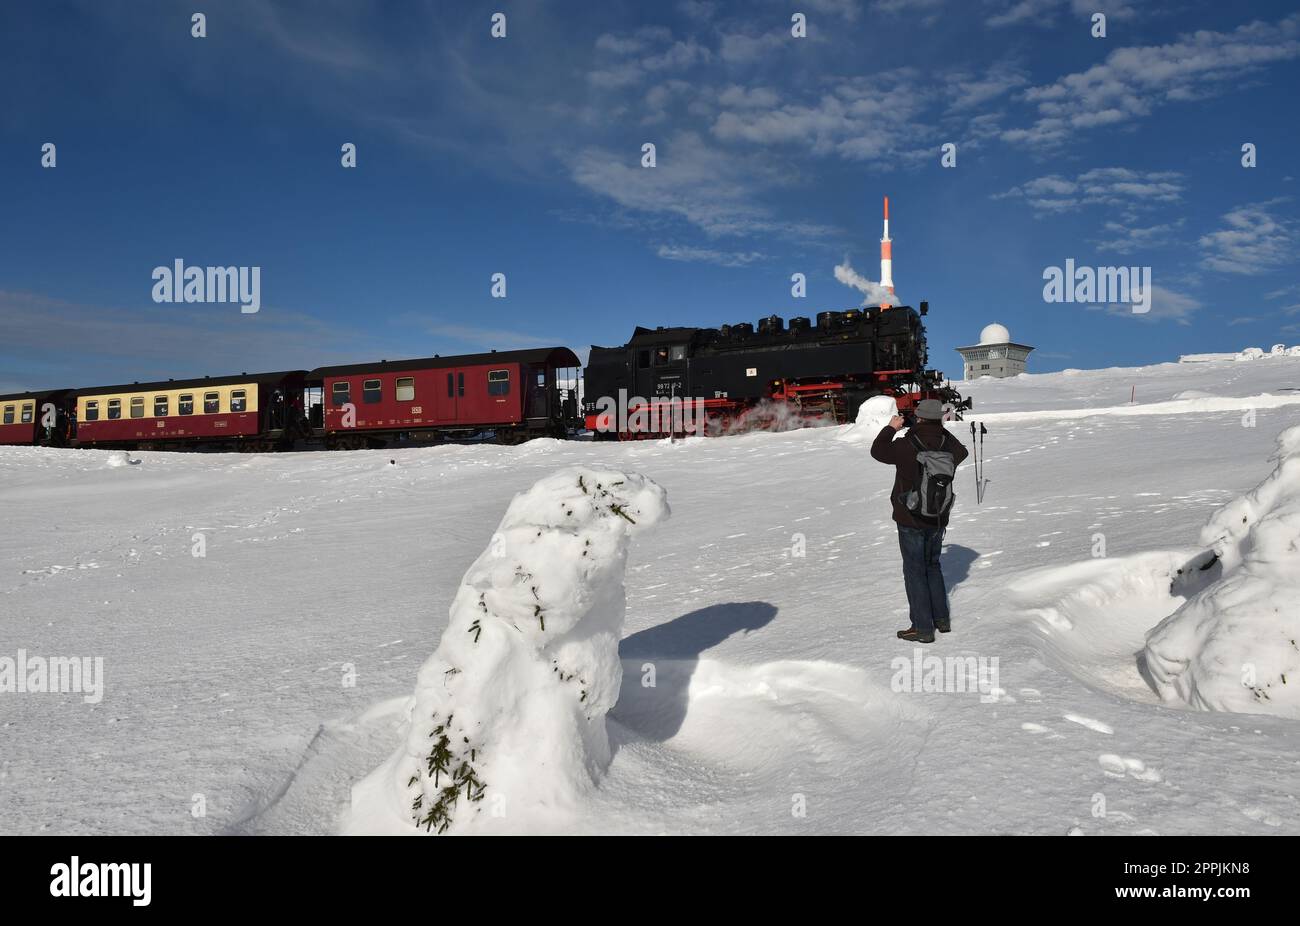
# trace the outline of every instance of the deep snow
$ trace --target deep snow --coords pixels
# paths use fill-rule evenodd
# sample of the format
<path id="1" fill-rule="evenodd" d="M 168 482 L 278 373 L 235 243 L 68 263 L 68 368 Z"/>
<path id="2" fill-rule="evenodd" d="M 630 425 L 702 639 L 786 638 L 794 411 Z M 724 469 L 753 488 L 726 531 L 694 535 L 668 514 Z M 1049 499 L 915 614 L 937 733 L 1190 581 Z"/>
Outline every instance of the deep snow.
<path id="1" fill-rule="evenodd" d="M 1147 633 L 1197 592 L 1177 572 L 1203 553 L 1201 530 L 1213 513 L 1268 477 L 1279 432 L 1300 421 L 1300 357 L 1060 373 L 966 384 L 988 429 L 985 504 L 976 507 L 970 466 L 958 470 L 958 502 L 943 558 L 954 606 L 954 630 L 923 654 L 998 659 L 996 695 L 892 690 L 897 658 L 914 654 L 892 634 L 906 622 L 897 545 L 886 498 L 891 475 L 840 427 L 674 443 L 559 443 L 255 456 L 143 453 L 118 466 L 106 452 L 0 448 L 0 656 L 103 656 L 106 689 L 99 704 L 75 694 L 0 693 L 0 833 L 331 833 L 345 825 L 354 786 L 398 749 L 419 666 L 436 650 L 460 579 L 487 547 L 513 496 L 559 470 L 579 464 L 644 474 L 667 490 L 673 519 L 633 544 L 629 556 L 622 687 L 608 720 L 612 760 L 597 784 L 566 815 L 541 823 L 505 814 L 499 831 L 817 833 L 1300 833 L 1300 724 L 1289 717 L 1190 709 L 1163 702 L 1138 666 Z"/>

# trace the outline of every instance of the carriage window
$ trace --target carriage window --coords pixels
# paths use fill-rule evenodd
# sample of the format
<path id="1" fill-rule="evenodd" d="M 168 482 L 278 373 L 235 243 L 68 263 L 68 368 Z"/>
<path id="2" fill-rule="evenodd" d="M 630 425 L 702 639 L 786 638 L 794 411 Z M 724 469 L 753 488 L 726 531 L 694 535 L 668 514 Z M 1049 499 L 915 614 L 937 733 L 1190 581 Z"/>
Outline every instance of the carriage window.
<path id="1" fill-rule="evenodd" d="M 3 413 L 3 423 L 7 425 L 14 423 L 15 413 L 15 406 L 5 406 Z"/>
<path id="2" fill-rule="evenodd" d="M 350 402 L 350 382 L 335 382 L 332 386 L 332 404 L 336 406 L 341 406 Z"/>
<path id="3" fill-rule="evenodd" d="M 144 397 L 135 397 L 130 400 L 130 418 L 144 418 Z"/>
<path id="4" fill-rule="evenodd" d="M 382 385 L 380 380 L 376 379 L 363 380 L 363 402 L 371 404 L 382 402 Z"/>
<path id="5" fill-rule="evenodd" d="M 672 347 L 670 351 L 670 362 L 678 362 L 685 361 L 686 357 L 686 345 L 678 345 Z"/>
<path id="6" fill-rule="evenodd" d="M 461 372 L 457 374 L 457 393 L 458 397 L 463 397 L 465 393 L 465 374 Z"/>
<path id="7" fill-rule="evenodd" d="M 121 399 L 112 399 L 108 401 L 107 412 L 107 418 L 110 420 L 116 420 L 121 418 Z"/>
<path id="8" fill-rule="evenodd" d="M 230 409 L 232 413 L 239 412 L 243 412 L 247 410 L 246 390 L 235 390 L 231 392 L 230 401 Z"/>
<path id="9" fill-rule="evenodd" d="M 220 410 L 220 400 L 219 393 L 215 392 L 206 392 L 204 395 L 203 414 L 217 414 Z"/>
<path id="10" fill-rule="evenodd" d="M 181 394 L 178 399 L 178 414 L 182 416 L 188 416 L 194 414 L 194 398 L 193 394 Z"/>
<path id="11" fill-rule="evenodd" d="M 169 401 L 167 396 L 154 396 L 154 402 L 153 413 L 154 417 L 166 417 L 168 414 L 168 407 Z"/>
<path id="12" fill-rule="evenodd" d="M 454 397 L 454 381 L 452 373 L 447 373 L 447 395 L 449 398 Z"/>
<path id="13" fill-rule="evenodd" d="M 34 404 L 24 404 L 21 409 L 21 415 L 20 422 L 24 424 L 33 422 Z"/>
<path id="14" fill-rule="evenodd" d="M 508 395 L 510 386 L 508 370 L 496 370 L 488 372 L 488 385 L 487 390 L 489 395 L 498 396 Z"/>
<path id="15" fill-rule="evenodd" d="M 395 398 L 399 402 L 413 401 L 415 397 L 415 381 L 413 377 L 399 377 L 396 381 Z"/>
<path id="16" fill-rule="evenodd" d="M 96 421 L 99 417 L 99 401 L 88 401 L 85 406 L 85 421 Z"/>

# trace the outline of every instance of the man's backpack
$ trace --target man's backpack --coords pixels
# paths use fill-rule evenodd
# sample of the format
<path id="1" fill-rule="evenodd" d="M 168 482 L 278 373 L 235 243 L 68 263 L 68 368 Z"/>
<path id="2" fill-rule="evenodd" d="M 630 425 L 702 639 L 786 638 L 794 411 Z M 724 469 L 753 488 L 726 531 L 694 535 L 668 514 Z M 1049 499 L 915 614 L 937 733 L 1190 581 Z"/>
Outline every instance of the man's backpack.
<path id="1" fill-rule="evenodd" d="M 913 430 L 907 437 L 915 445 L 918 470 L 917 489 L 907 492 L 903 500 L 905 508 L 916 518 L 938 524 L 949 511 L 955 498 L 953 487 L 956 465 L 954 455 L 945 449 L 949 436 L 943 431 L 939 448 L 934 450 L 925 447 Z"/>

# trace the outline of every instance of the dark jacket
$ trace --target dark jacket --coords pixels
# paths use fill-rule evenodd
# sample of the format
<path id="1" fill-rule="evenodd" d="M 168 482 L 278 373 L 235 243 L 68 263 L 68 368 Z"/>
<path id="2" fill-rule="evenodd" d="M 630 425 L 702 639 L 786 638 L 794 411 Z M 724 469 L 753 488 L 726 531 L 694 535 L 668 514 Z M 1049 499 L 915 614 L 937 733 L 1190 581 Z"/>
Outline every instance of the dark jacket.
<path id="1" fill-rule="evenodd" d="M 955 464 L 959 465 L 968 455 L 968 449 L 939 423 L 920 420 L 915 427 L 895 432 L 891 426 L 884 427 L 872 444 L 871 454 L 874 459 L 895 466 L 895 479 L 891 495 L 893 518 L 900 525 L 913 528 L 935 527 L 916 519 L 899 500 L 899 496 L 918 488 L 919 475 L 915 447 L 907 437 L 909 433 L 916 433 L 923 445 L 932 450 L 938 450 L 942 439 L 944 448 L 953 454 Z M 949 515 L 945 513 L 940 525 L 946 527 Z"/>

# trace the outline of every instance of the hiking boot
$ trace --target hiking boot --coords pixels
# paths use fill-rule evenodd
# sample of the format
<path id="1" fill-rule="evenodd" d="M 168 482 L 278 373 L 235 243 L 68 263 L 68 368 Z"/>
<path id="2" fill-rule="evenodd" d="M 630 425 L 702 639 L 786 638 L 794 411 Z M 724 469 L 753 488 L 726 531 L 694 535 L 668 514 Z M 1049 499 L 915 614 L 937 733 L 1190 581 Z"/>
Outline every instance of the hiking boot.
<path id="1" fill-rule="evenodd" d="M 941 622 L 935 621 L 935 629 L 941 633 L 949 633 L 951 630 L 951 624 L 948 622 Z"/>
<path id="2" fill-rule="evenodd" d="M 933 634 L 923 635 L 913 627 L 907 629 L 898 631 L 896 635 L 898 638 L 907 642 L 924 643 L 928 644 L 934 642 L 935 638 Z"/>

